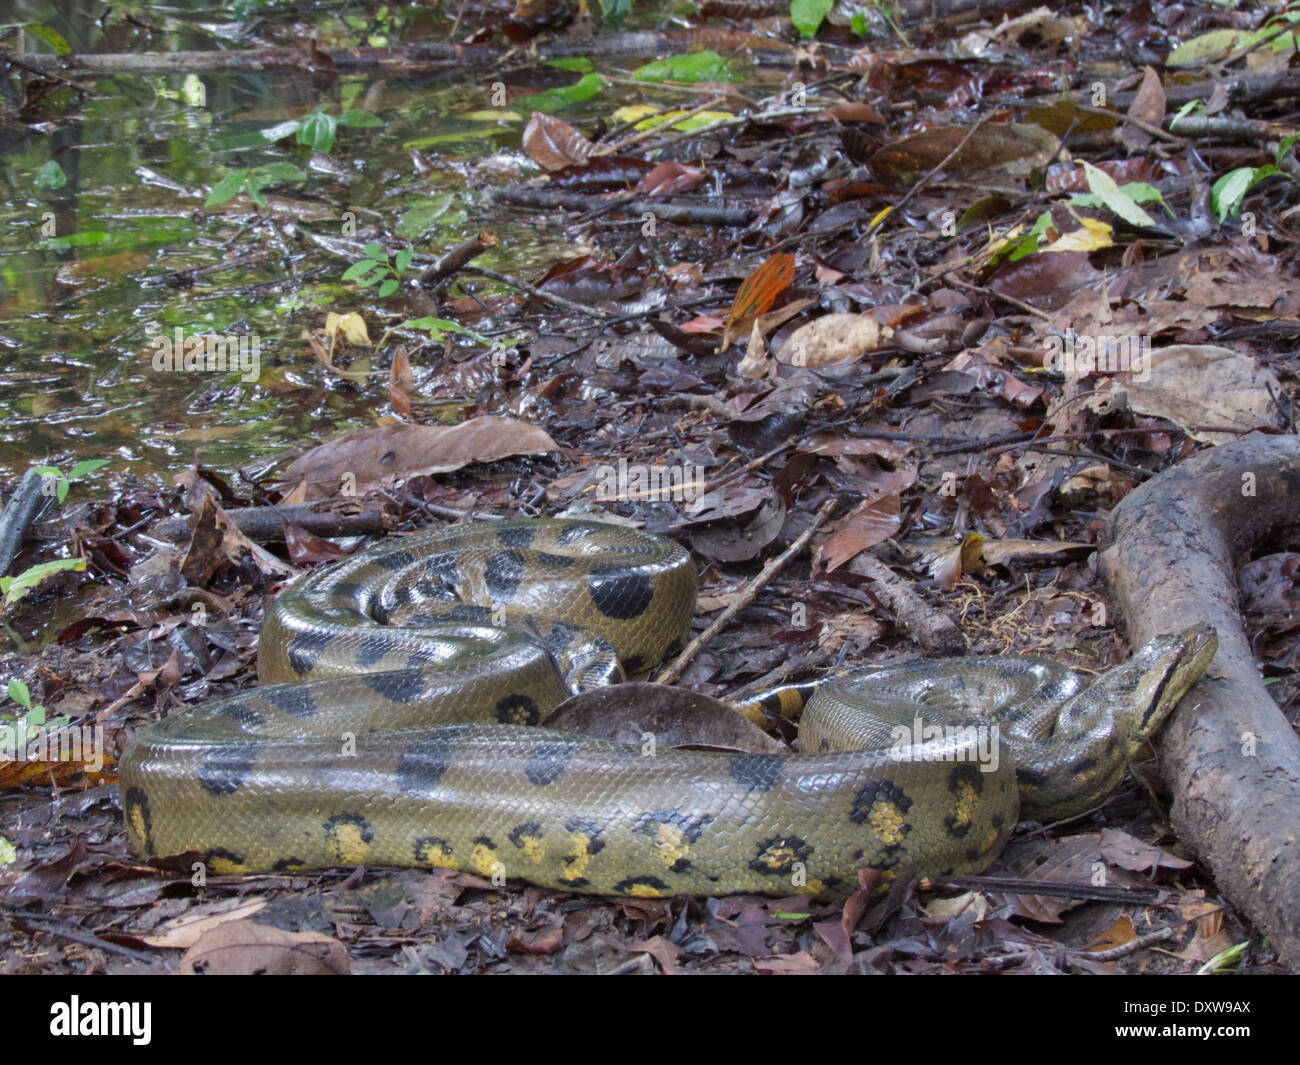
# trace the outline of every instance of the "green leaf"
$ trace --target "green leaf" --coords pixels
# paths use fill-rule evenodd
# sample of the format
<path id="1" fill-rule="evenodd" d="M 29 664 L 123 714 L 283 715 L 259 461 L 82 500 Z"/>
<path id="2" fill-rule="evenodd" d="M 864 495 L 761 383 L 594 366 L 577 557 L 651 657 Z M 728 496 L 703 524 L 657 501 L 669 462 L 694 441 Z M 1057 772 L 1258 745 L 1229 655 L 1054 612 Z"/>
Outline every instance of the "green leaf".
<path id="1" fill-rule="evenodd" d="M 17 860 L 17 853 L 16 849 L 11 842 L 0 835 L 0 867 L 12 863 Z"/>
<path id="2" fill-rule="evenodd" d="M 645 65 L 634 71 L 634 77 L 640 81 L 657 82 L 672 81 L 686 83 L 694 83 L 706 81 L 734 81 L 735 77 L 725 60 L 714 51 L 705 50 L 656 61 Z"/>
<path id="3" fill-rule="evenodd" d="M 1232 29 L 1216 29 L 1191 39 L 1173 49 L 1167 58 L 1166 66 L 1196 66 L 1208 61 L 1222 58 L 1239 49 L 1250 36 L 1247 31 Z"/>
<path id="4" fill-rule="evenodd" d="M 541 93 L 531 94 L 517 98 L 511 104 L 522 111 L 533 110 L 550 113 L 570 105 L 583 102 L 594 97 L 604 90 L 604 79 L 598 74 L 588 74 L 571 86 L 553 88 Z"/>
<path id="5" fill-rule="evenodd" d="M 76 480 L 104 466 L 108 465 L 110 460 L 85 460 L 74 465 L 67 475 L 67 479 L 70 481 Z"/>
<path id="6" fill-rule="evenodd" d="M 305 180 L 306 175 L 298 166 L 286 161 L 265 164 L 254 168 L 251 172 L 261 180 L 263 185 L 286 183 Z"/>
<path id="7" fill-rule="evenodd" d="M 363 245 L 363 250 L 368 257 L 386 263 L 388 258 L 387 254 L 379 243 L 372 241 Z"/>
<path id="8" fill-rule="evenodd" d="M 1280 142 L 1278 150 L 1276 154 L 1276 162 L 1280 166 L 1285 156 L 1292 146 L 1300 140 L 1300 134 L 1294 134 L 1287 137 Z"/>
<path id="9" fill-rule="evenodd" d="M 26 709 L 31 709 L 31 704 L 30 692 L 27 685 L 20 680 L 14 679 L 8 682 L 7 688 L 9 697 Z"/>
<path id="10" fill-rule="evenodd" d="M 313 151 L 327 153 L 332 149 L 336 136 L 338 122 L 334 116 L 319 111 L 303 116 L 297 135 L 297 143 L 310 147 Z"/>
<path id="11" fill-rule="evenodd" d="M 774 911 L 774 916 L 779 918 L 791 920 L 803 920 L 813 916 L 809 912 L 794 912 L 781 910 L 783 911 Z"/>
<path id="12" fill-rule="evenodd" d="M 833 5 L 832 0 L 791 0 L 790 9 L 791 20 L 804 37 L 813 37 Z"/>
<path id="13" fill-rule="evenodd" d="M 245 174 L 240 172 L 230 172 L 213 187 L 205 203 L 205 207 L 214 207 L 233 199 L 244 188 Z"/>
<path id="14" fill-rule="evenodd" d="M 33 179 L 33 188 L 39 191 L 53 191 L 64 187 L 67 182 L 66 174 L 58 162 L 54 160 L 47 160 L 38 170 Z"/>
<path id="15" fill-rule="evenodd" d="M 355 128 L 368 127 L 381 127 L 385 124 L 382 119 L 371 112 L 357 109 L 348 109 L 339 118 L 337 124 Z"/>
<path id="16" fill-rule="evenodd" d="M 1205 102 L 1199 99 L 1194 99 L 1183 105 L 1175 114 L 1170 122 L 1170 128 L 1177 124 L 1178 121 L 1195 111 L 1203 115 L 1206 110 Z"/>
<path id="17" fill-rule="evenodd" d="M 1158 189 L 1147 183 L 1134 182 L 1119 186 L 1119 191 L 1137 203 L 1158 202 L 1171 216 L 1175 213 L 1167 205 Z M 1069 201 L 1074 206 L 1099 208 L 1105 205 L 1101 197 L 1093 193 L 1073 195 Z"/>
<path id="18" fill-rule="evenodd" d="M 58 55 L 64 55 L 71 54 L 72 48 L 65 38 L 51 28 L 40 23 L 31 22 L 23 25 L 25 31 L 50 45 Z"/>
<path id="19" fill-rule="evenodd" d="M 491 339 L 451 321 L 432 316 L 426 316 L 415 319 L 409 319 L 401 323 L 400 328 L 409 328 L 429 331 L 432 339 L 436 341 L 444 333 L 450 332 L 465 335 L 489 347 L 494 343 Z"/>
<path id="20" fill-rule="evenodd" d="M 368 276 L 360 279 L 356 282 L 359 288 L 365 289 L 377 283 L 387 275 L 387 267 L 376 270 Z"/>
<path id="21" fill-rule="evenodd" d="M 1212 205 L 1217 214 L 1221 224 L 1229 217 L 1237 214 L 1246 195 L 1256 182 L 1259 171 L 1266 168 L 1243 167 L 1232 170 L 1214 183 L 1211 189 Z"/>
<path id="22" fill-rule="evenodd" d="M 403 249 L 396 254 L 394 258 L 394 268 L 397 274 L 403 274 L 413 258 L 414 253 L 413 249 Z"/>
<path id="23" fill-rule="evenodd" d="M 1090 191 L 1101 199 L 1106 208 L 1123 220 L 1134 226 L 1152 227 L 1156 225 L 1155 220 L 1130 197 L 1122 192 L 1112 177 L 1086 161 L 1083 163 Z"/>
<path id="24" fill-rule="evenodd" d="M 45 724 L 46 718 L 46 711 L 44 706 L 35 706 L 30 709 L 26 716 L 26 723 L 32 726 L 40 726 Z"/>
<path id="25" fill-rule="evenodd" d="M 595 68 L 591 62 L 584 57 L 566 57 L 545 61 L 543 65 L 579 74 L 588 74 L 593 72 Z"/>
<path id="26" fill-rule="evenodd" d="M 865 14 L 860 10 L 854 12 L 850 20 L 850 26 L 853 32 L 858 36 L 865 36 L 868 31 L 868 23 Z"/>
<path id="27" fill-rule="evenodd" d="M 3 586 L 3 603 L 0 603 L 0 609 L 6 608 L 17 602 L 46 578 L 63 571 L 71 571 L 84 572 L 86 568 L 86 560 L 80 557 L 75 558 L 60 559 L 38 564 L 29 568 L 14 578 L 7 579 L 8 583 Z"/>
<path id="28" fill-rule="evenodd" d="M 379 264 L 373 259 L 364 259 L 355 263 L 346 270 L 342 276 L 342 281 L 352 281 L 371 271 Z"/>
<path id="29" fill-rule="evenodd" d="M 386 298 L 394 294 L 400 286 L 396 279 L 390 278 L 380 286 L 378 294 L 381 299 Z"/>
<path id="30" fill-rule="evenodd" d="M 70 489 L 70 483 L 65 479 L 60 479 L 56 485 L 56 498 L 58 503 L 62 504 L 66 499 Z"/>
<path id="31" fill-rule="evenodd" d="M 292 119 L 259 131 L 252 136 L 264 142 L 274 142 L 298 133 L 302 119 Z M 241 146 L 246 139 L 241 137 L 239 143 L 232 143 L 225 145 L 229 147 Z"/>

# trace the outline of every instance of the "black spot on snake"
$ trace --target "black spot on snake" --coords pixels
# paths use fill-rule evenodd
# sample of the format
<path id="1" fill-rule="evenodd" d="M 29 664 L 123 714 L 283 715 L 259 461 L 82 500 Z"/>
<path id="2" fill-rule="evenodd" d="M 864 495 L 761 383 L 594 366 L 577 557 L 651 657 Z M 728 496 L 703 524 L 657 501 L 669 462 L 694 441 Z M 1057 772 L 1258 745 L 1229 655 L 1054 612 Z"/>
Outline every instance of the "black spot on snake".
<path id="1" fill-rule="evenodd" d="M 649 576 L 634 574 L 600 575 L 594 573 L 587 579 L 593 601 L 599 610 L 607 617 L 619 620 L 630 620 L 641 616 L 648 609 L 654 598 L 654 586 Z"/>
<path id="2" fill-rule="evenodd" d="M 985 775 L 974 763 L 962 763 L 955 766 L 948 774 L 947 782 L 948 790 L 954 794 L 961 794 L 964 787 L 968 787 L 977 794 L 983 793 Z"/>
<path id="3" fill-rule="evenodd" d="M 133 824 L 140 836 L 143 853 L 147 856 L 154 854 L 151 840 L 152 828 L 152 816 L 148 796 L 142 788 L 132 786 L 127 789 L 123 800 L 125 813 L 129 824 Z"/>
<path id="4" fill-rule="evenodd" d="M 531 546 L 537 531 L 535 527 L 525 526 L 515 526 L 498 530 L 498 539 L 504 546 L 514 548 L 527 548 Z"/>
<path id="5" fill-rule="evenodd" d="M 856 794 L 850 817 L 854 823 L 861 824 L 869 818 L 875 805 L 879 803 L 892 804 L 904 815 L 912 808 L 913 801 L 904 790 L 888 779 L 882 779 L 868 783 Z M 910 830 L 910 826 L 903 826 L 903 830 Z"/>
<path id="6" fill-rule="evenodd" d="M 370 559 L 370 563 L 390 572 L 398 572 L 411 566 L 414 561 L 409 552 L 403 549 L 390 552 L 380 552 Z"/>
<path id="7" fill-rule="evenodd" d="M 538 786 L 545 786 L 554 782 L 563 774 L 578 750 L 578 744 L 573 742 L 548 742 L 539 746 L 528 756 L 525 767 L 525 774 L 530 782 Z"/>
<path id="8" fill-rule="evenodd" d="M 658 893 L 667 893 L 671 890 L 667 884 L 653 876 L 638 876 L 624 879 L 613 886 L 612 891 L 618 894 L 635 894 L 637 888 L 648 889 Z"/>
<path id="9" fill-rule="evenodd" d="M 568 546 L 586 539 L 599 527 L 591 522 L 582 522 L 568 525 L 560 531 L 556 538 L 556 542 L 562 546 Z"/>
<path id="10" fill-rule="evenodd" d="M 517 847 L 522 848 L 524 839 L 541 839 L 544 833 L 541 824 L 536 822 L 531 822 L 518 825 L 510 832 L 508 838 Z"/>
<path id="11" fill-rule="evenodd" d="M 629 675 L 637 673 L 646 667 L 644 656 L 637 654 L 626 656 L 622 663 L 624 669 Z"/>
<path id="12" fill-rule="evenodd" d="M 1017 767 L 1017 777 L 1022 787 L 1026 786 L 1038 788 L 1047 783 L 1049 779 L 1045 773 L 1040 772 L 1024 767 Z"/>
<path id="13" fill-rule="evenodd" d="M 767 791 L 774 787 L 781 779 L 784 765 L 784 757 L 776 754 L 738 754 L 729 758 L 728 765 L 730 776 L 744 787 L 751 790 Z"/>
<path id="14" fill-rule="evenodd" d="M 300 632 L 293 636 L 287 647 L 288 659 L 292 669 L 299 675 L 306 675 L 314 668 L 326 646 L 332 642 L 333 636 L 328 632 Z"/>
<path id="15" fill-rule="evenodd" d="M 641 813 L 633 824 L 633 831 L 650 836 L 657 835 L 658 826 L 672 826 L 678 829 L 686 842 L 692 844 L 698 841 L 705 828 L 715 820 L 713 816 L 705 815 L 693 817 L 679 811 L 662 809 L 657 811 Z"/>
<path id="16" fill-rule="evenodd" d="M 414 845 L 413 850 L 416 863 L 422 865 L 433 865 L 453 855 L 453 848 L 447 840 L 434 836 L 425 836 L 417 840 Z"/>
<path id="17" fill-rule="evenodd" d="M 406 795 L 427 795 L 437 787 L 446 769 L 452 764 L 453 754 L 451 742 L 436 738 L 416 741 L 405 748 L 399 759 L 396 772 L 399 786 Z"/>
<path id="18" fill-rule="evenodd" d="M 422 601 L 434 600 L 443 601 L 455 601 L 455 575 L 453 574 L 450 582 L 429 576 L 425 576 L 418 579 L 412 585 L 413 589 L 420 597 Z"/>
<path id="19" fill-rule="evenodd" d="M 523 556 L 517 550 L 505 550 L 493 554 L 484 563 L 483 576 L 488 592 L 494 600 L 512 601 L 517 595 L 524 567 Z"/>
<path id="20" fill-rule="evenodd" d="M 783 701 L 782 697 L 779 693 L 773 692 L 762 699 L 760 704 L 768 714 L 774 717 L 781 716 L 783 708 Z"/>
<path id="21" fill-rule="evenodd" d="M 369 823 L 363 816 L 353 813 L 341 813 L 331 817 L 322 824 L 322 828 L 331 838 L 336 837 L 340 829 L 346 827 L 355 828 L 362 841 L 368 844 L 373 840 L 373 831 Z"/>
<path id="22" fill-rule="evenodd" d="M 605 842 L 601 839 L 602 827 L 597 823 L 591 820 L 575 818 L 565 823 L 565 830 L 571 833 L 578 834 L 586 838 L 586 853 L 592 855 L 599 853 L 605 846 Z"/>
<path id="23" fill-rule="evenodd" d="M 244 860 L 242 856 L 223 848 L 213 848 L 205 851 L 205 859 L 207 864 L 211 865 L 216 862 L 223 861 L 238 866 L 244 866 Z"/>
<path id="24" fill-rule="evenodd" d="M 525 725 L 536 725 L 540 721 L 541 713 L 535 701 L 525 694 L 519 693 L 505 696 L 497 704 L 494 711 L 494 718 L 502 724 Z"/>
<path id="25" fill-rule="evenodd" d="M 408 704 L 417 700 L 424 688 L 424 680 L 421 671 L 417 669 L 398 669 L 358 675 L 362 682 L 375 693 L 392 702 Z"/>
<path id="26" fill-rule="evenodd" d="M 790 873 L 795 863 L 804 860 L 813 850 L 812 846 L 799 837 L 791 835 L 770 838 L 759 843 L 756 850 L 756 855 L 749 863 L 749 867 L 760 873 L 772 875 L 781 875 Z"/>
<path id="27" fill-rule="evenodd" d="M 363 638 L 357 647 L 356 652 L 357 663 L 367 669 L 372 667 L 386 655 L 393 645 L 394 641 L 392 634 L 377 632 L 368 635 Z"/>
<path id="28" fill-rule="evenodd" d="M 473 840 L 474 846 L 482 846 L 495 851 L 498 845 L 488 836 L 482 835 Z"/>
<path id="29" fill-rule="evenodd" d="M 682 651 L 684 647 L 683 640 L 679 637 L 674 637 L 664 652 L 663 658 L 669 660 L 678 656 Z"/>
<path id="30" fill-rule="evenodd" d="M 206 752 L 199 767 L 198 778 L 202 787 L 211 795 L 228 795 L 237 791 L 252 768 L 257 752 L 257 743 L 233 743 L 225 745 L 215 745 Z"/>
<path id="31" fill-rule="evenodd" d="M 287 872 L 303 868 L 308 864 L 303 859 L 291 856 L 277 860 L 274 864 L 273 871 L 282 872 Z"/>
<path id="32" fill-rule="evenodd" d="M 490 607 L 472 604 L 457 604 L 448 613 L 448 618 L 453 621 L 477 624 L 491 624 L 493 611 Z"/>
<path id="33" fill-rule="evenodd" d="M 1097 759 L 1092 757 L 1086 757 L 1072 764 L 1070 768 L 1074 773 L 1083 773 L 1095 768 L 1098 764 Z"/>
<path id="34" fill-rule="evenodd" d="M 296 717 L 312 717 L 317 711 L 308 688 L 296 685 L 274 685 L 259 689 L 259 694 L 282 711 Z"/>
<path id="35" fill-rule="evenodd" d="M 363 586 L 353 582 L 339 582 L 332 585 L 330 593 L 331 598 L 347 601 L 351 603 L 359 601 L 363 594 Z"/>
<path id="36" fill-rule="evenodd" d="M 576 564 L 576 560 L 569 556 L 539 551 L 534 556 L 539 563 L 556 569 L 566 569 L 571 568 Z"/>
<path id="37" fill-rule="evenodd" d="M 256 730 L 265 724 L 265 718 L 253 708 L 243 705 L 235 699 L 221 708 L 220 715 L 237 723 L 244 728 Z"/>

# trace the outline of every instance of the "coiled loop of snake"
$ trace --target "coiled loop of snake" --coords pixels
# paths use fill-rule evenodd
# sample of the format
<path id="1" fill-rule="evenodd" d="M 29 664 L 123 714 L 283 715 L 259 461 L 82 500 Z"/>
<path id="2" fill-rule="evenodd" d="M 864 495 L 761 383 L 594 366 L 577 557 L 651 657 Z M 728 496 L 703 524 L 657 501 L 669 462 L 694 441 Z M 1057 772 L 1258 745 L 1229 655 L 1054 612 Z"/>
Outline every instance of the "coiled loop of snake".
<path id="1" fill-rule="evenodd" d="M 938 873 L 982 871 L 999 852 L 1017 819 L 1020 797 L 1012 758 L 1020 760 L 1025 795 L 1049 813 L 1095 799 L 1116 782 L 1134 745 L 1155 727 L 1212 656 L 1213 633 L 1196 630 L 1155 642 L 1087 688 L 1063 666 L 1020 659 L 951 660 L 850 677 L 824 686 L 806 709 L 799 753 L 759 754 L 640 748 L 532 727 L 570 693 L 621 679 L 621 669 L 653 666 L 686 638 L 695 602 L 694 564 L 680 547 L 659 537 L 596 522 L 540 519 L 456 527 L 387 542 L 292 584 L 268 612 L 258 656 L 261 687 L 168 718 L 138 735 L 122 757 L 119 778 L 129 835 L 145 856 L 198 852 L 218 871 L 293 870 L 354 863 L 456 868 L 568 890 L 649 896 L 740 892 L 834 894 L 854 889 L 858 867 Z M 885 691 L 883 716 L 866 712 L 872 678 Z"/>

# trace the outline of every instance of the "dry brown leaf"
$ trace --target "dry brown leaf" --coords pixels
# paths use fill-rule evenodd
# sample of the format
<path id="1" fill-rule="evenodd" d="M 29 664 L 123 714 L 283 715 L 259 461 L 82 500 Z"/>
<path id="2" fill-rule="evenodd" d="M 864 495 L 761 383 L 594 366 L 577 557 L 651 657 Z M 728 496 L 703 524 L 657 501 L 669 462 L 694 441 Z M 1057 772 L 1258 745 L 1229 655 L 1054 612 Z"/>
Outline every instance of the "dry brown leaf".
<path id="1" fill-rule="evenodd" d="M 187 949 L 193 946 L 203 935 L 222 924 L 249 918 L 266 907 L 268 900 L 264 898 L 249 898 L 238 900 L 229 900 L 235 904 L 223 912 L 204 912 L 196 914 L 187 914 L 161 925 L 158 931 L 150 934 L 138 934 L 140 941 L 152 947 L 161 948 Z"/>
<path id="2" fill-rule="evenodd" d="M 567 166 L 589 162 L 594 151 L 593 143 L 573 126 L 563 120 L 534 110 L 522 134 L 522 146 L 532 159 L 545 169 L 555 171 Z"/>
<path id="3" fill-rule="evenodd" d="M 1176 345 L 1151 351 L 1150 369 L 1144 380 L 1134 378 L 1123 385 L 1130 409 L 1137 413 L 1166 418 L 1187 431 L 1196 426 L 1225 426 L 1245 431 L 1259 426 L 1276 424 L 1277 410 L 1273 396 L 1283 394 L 1278 378 L 1250 357 L 1226 348 L 1209 345 Z M 1236 433 L 1191 432 L 1196 439 L 1215 444 L 1235 439 Z"/>
<path id="4" fill-rule="evenodd" d="M 307 483 L 307 499 L 327 498 L 335 494 L 346 477 L 357 494 L 395 480 L 455 470 L 470 464 L 490 462 L 517 455 L 543 454 L 558 449 L 552 438 L 539 427 L 507 417 L 485 415 L 454 426 L 387 425 L 350 434 L 314 447 L 292 463 L 281 478 L 283 484 Z"/>
<path id="5" fill-rule="evenodd" d="M 815 366 L 857 357 L 867 352 L 876 350 L 893 335 L 893 330 L 880 324 L 868 315 L 832 312 L 794 330 L 776 355 L 778 361 L 788 365 L 801 366 Z"/>
<path id="6" fill-rule="evenodd" d="M 182 974 L 238 975 L 264 974 L 273 975 L 347 975 L 350 971 L 349 958 L 343 944 L 328 936 L 314 932 L 289 932 L 244 919 L 220 924 L 203 934 L 182 958 L 177 971 Z"/>

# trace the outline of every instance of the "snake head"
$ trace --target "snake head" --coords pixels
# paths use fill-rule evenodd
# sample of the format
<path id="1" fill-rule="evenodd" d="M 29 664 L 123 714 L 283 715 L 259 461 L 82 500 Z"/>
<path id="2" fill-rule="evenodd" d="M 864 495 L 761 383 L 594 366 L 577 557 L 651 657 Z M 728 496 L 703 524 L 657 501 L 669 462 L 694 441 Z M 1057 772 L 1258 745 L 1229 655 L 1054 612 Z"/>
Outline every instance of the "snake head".
<path id="1" fill-rule="evenodd" d="M 1123 668 L 1135 684 L 1131 704 L 1140 713 L 1130 724 L 1127 741 L 1130 757 L 1143 741 L 1158 730 L 1182 697 L 1208 667 L 1218 648 L 1217 632 L 1207 623 L 1202 623 L 1173 634 L 1157 636 L 1136 652 Z"/>

